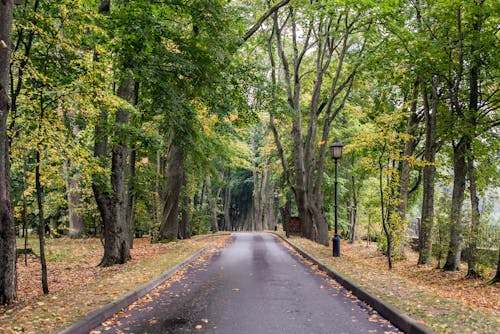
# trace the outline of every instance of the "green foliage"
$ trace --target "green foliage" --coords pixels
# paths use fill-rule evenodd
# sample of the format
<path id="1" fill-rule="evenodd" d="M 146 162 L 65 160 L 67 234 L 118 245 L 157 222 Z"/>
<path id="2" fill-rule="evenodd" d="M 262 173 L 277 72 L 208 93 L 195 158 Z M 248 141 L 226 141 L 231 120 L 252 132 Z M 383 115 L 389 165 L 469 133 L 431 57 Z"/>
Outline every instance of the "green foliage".
<path id="1" fill-rule="evenodd" d="M 267 2 L 195 0 L 181 2 L 113 1 L 109 15 L 98 15 L 98 1 L 63 0 L 59 1 L 41 1 L 36 9 L 32 0 L 15 7 L 14 53 L 12 58 L 13 106 L 9 126 L 11 144 L 12 201 L 18 227 L 24 218 L 32 228 L 37 225 L 34 183 L 34 151 L 40 151 L 42 184 L 47 209 L 46 216 L 65 230 L 68 221 L 67 184 L 70 177 L 78 175 L 82 196 L 81 213 L 85 220 L 87 234 L 101 234 L 101 222 L 91 188 L 92 181 L 110 191 L 110 158 L 93 158 L 94 130 L 102 110 L 108 111 L 108 123 L 103 130 L 111 135 L 119 128 L 113 117 L 118 108 L 125 108 L 131 115 L 131 123 L 121 129 L 121 137 L 110 135 L 108 151 L 123 138 L 136 148 L 137 160 L 133 193 L 136 197 L 135 228 L 145 232 L 158 223 L 163 182 L 159 182 L 171 135 L 186 152 L 185 167 L 187 178 L 182 194 L 191 199 L 200 193 L 207 174 L 211 174 L 214 190 L 227 186 L 232 190 L 232 207 L 243 217 L 251 210 L 253 184 L 251 173 L 254 161 L 257 168 L 269 168 L 277 189 L 288 189 L 273 139 L 267 128 L 270 114 L 274 117 L 294 183 L 291 121 L 301 114 L 304 132 L 307 126 L 315 82 L 315 46 L 305 53 L 298 73 L 301 79 L 300 111 L 290 109 L 285 83 L 279 80 L 275 86 L 271 85 L 267 41 L 271 36 L 272 16 L 247 43 L 242 44 L 241 36 L 269 6 Z M 441 1 L 356 1 L 292 2 L 300 27 L 349 12 L 350 20 L 357 15 L 343 69 L 337 78 L 341 83 L 356 68 L 349 97 L 344 101 L 337 95 L 332 106 L 340 108 L 333 121 L 328 141 L 336 137 L 345 144 L 344 155 L 339 162 L 339 213 L 341 234 L 346 235 L 348 228 L 346 203 L 354 190 L 350 178 L 355 177 L 358 194 L 358 221 L 362 230 L 380 240 L 382 251 L 388 241 L 382 235 L 382 215 L 386 219 L 396 248 L 404 244 L 406 223 L 393 214 L 399 203 L 399 168 L 404 160 L 411 164 L 411 186 L 415 183 L 423 166 L 424 124 L 420 122 L 414 138 L 417 146 L 414 156 L 401 158 L 404 142 L 411 138 L 406 132 L 406 123 L 413 100 L 412 89 L 417 79 L 429 89 L 435 79 L 437 92 L 437 138 L 440 150 L 436 163 L 440 193 L 447 194 L 452 180 L 452 142 L 464 135 L 472 138 L 468 156 L 474 158 L 479 195 L 484 199 L 499 183 L 498 153 L 500 141 L 494 124 L 498 124 L 498 4 L 494 2 L 453 2 Z M 438 204 L 433 243 L 434 257 L 444 257 L 449 236 L 449 200 Z M 329 224 L 333 224 L 333 162 L 327 158 L 322 185 L 325 215 Z M 208 209 L 204 203 L 190 203 L 193 234 L 207 233 L 210 229 Z M 114 86 L 131 73 L 138 84 L 137 106 L 116 97 Z M 479 64 L 480 110 L 476 115 L 469 110 L 469 70 L 473 64 Z M 327 100 L 340 60 L 334 56 L 324 76 L 319 102 Z M 420 205 L 422 191 L 418 187 L 409 199 L 409 207 Z M 343 30 L 339 27 L 328 36 L 334 44 L 341 40 Z M 294 50 L 285 29 L 285 55 L 290 58 Z M 483 233 L 480 242 L 494 248 L 498 241 Z M 459 49 L 457 15 L 459 8 L 463 43 Z M 423 105 L 421 87 L 417 99 L 417 113 L 421 116 Z M 324 128 L 325 111 L 318 113 L 318 128 Z M 314 141 L 317 148 L 324 144 L 318 133 Z M 282 25 L 287 7 L 277 14 Z M 455 92 L 461 113 L 452 105 Z M 474 23 L 480 20 L 482 30 L 474 31 Z M 282 67 L 273 48 L 277 69 Z M 257 139 L 255 149 L 249 139 L 253 136 Z M 465 58 L 460 79 L 460 59 Z M 284 204 L 285 194 L 280 194 L 280 205 Z M 301 35 L 298 47 L 305 41 Z M 229 170 L 232 176 L 222 178 Z M 358 53 L 363 44 L 365 53 Z"/>
<path id="2" fill-rule="evenodd" d="M 210 213 L 208 207 L 205 207 L 200 210 L 195 211 L 192 216 L 191 221 L 191 227 L 193 235 L 205 234 L 210 233 L 211 228 L 210 219 Z"/>

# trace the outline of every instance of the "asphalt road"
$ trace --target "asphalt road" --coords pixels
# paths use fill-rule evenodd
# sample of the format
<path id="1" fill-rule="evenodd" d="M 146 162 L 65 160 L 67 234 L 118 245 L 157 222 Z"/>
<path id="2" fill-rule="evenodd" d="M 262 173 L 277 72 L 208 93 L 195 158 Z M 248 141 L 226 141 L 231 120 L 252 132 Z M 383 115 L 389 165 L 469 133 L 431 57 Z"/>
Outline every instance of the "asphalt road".
<path id="1" fill-rule="evenodd" d="M 286 247 L 274 236 L 264 233 L 236 233 L 232 243 L 206 261 L 194 265 L 167 287 L 155 290 L 128 310 L 121 312 L 111 320 L 95 329 L 96 333 L 183 333 L 262 334 L 281 333 L 285 334 L 334 333 L 399 333 L 391 324 L 339 286 L 325 275 L 311 267 Z"/>

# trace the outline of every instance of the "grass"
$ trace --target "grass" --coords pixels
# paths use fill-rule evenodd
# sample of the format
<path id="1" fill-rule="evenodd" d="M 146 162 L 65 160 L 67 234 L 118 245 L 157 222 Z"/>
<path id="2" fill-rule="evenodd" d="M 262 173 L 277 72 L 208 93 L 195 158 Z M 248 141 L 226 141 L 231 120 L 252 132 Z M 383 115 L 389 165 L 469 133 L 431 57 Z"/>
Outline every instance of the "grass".
<path id="1" fill-rule="evenodd" d="M 408 253 L 407 260 L 397 262 L 394 269 L 390 272 L 387 268 L 386 258 L 377 251 L 375 244 L 358 243 L 352 244 L 343 241 L 341 248 L 341 258 L 335 258 L 331 257 L 331 247 L 323 246 L 302 238 L 294 237 L 289 239 L 302 249 L 329 267 L 350 279 L 368 291 L 394 305 L 438 333 L 486 333 L 497 334 L 500 327 L 500 295 L 499 284 L 489 285 L 487 279 L 466 280 L 464 270 L 457 272 L 445 272 L 432 266 L 416 266 L 416 253 Z"/>
<path id="2" fill-rule="evenodd" d="M 100 239 L 84 239 L 74 240 L 66 238 L 46 240 L 50 295 L 41 294 L 41 278 L 39 260 L 36 256 L 28 256 L 28 266 L 24 265 L 24 255 L 18 258 L 18 303 L 8 308 L 0 308 L 0 333 L 27 333 L 31 334 L 44 333 L 56 333 L 93 311 L 98 309 L 138 286 L 158 276 L 163 272 L 177 264 L 207 245 L 217 246 L 223 244 L 227 238 L 208 238 L 198 241 L 196 239 L 173 242 L 166 244 L 150 244 L 148 238 L 136 239 L 132 253 L 133 259 L 126 264 L 103 268 L 97 267 L 102 255 L 102 245 Z M 30 246 L 35 253 L 40 254 L 36 239 L 30 239 Z M 23 244 L 19 242 L 17 247 L 21 248 Z"/>

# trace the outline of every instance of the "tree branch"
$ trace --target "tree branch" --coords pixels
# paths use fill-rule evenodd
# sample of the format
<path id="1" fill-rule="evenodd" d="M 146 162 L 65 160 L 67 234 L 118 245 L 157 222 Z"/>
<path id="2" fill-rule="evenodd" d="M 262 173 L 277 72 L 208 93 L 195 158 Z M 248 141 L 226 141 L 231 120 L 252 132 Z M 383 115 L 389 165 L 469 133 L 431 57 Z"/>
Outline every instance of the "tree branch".
<path id="1" fill-rule="evenodd" d="M 258 29 L 259 29 L 266 19 L 270 17 L 273 13 L 277 12 L 280 8 L 286 5 L 291 1 L 289 0 L 283 0 L 278 3 L 272 7 L 268 9 L 268 11 L 264 13 L 254 25 L 245 33 L 243 37 L 243 41 L 246 41 L 255 34 Z"/>

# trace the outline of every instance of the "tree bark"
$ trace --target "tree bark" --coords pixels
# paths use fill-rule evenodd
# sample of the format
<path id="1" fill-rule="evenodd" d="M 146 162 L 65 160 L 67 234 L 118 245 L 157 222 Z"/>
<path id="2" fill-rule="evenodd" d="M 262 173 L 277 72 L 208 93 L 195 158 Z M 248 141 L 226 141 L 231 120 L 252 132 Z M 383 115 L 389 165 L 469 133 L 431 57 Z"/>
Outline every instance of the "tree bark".
<path id="1" fill-rule="evenodd" d="M 482 23 L 480 14 L 475 16 L 475 21 L 473 24 L 473 39 L 471 45 L 471 52 L 473 59 L 470 69 L 469 76 L 469 107 L 467 115 L 468 122 L 471 128 L 467 135 L 470 136 L 470 140 L 468 149 L 469 153 L 467 157 L 467 172 L 469 179 L 469 184 L 471 207 L 471 215 L 470 230 L 468 250 L 468 267 L 467 278 L 477 278 L 481 276 L 477 268 L 477 243 L 480 221 L 480 217 L 479 202 L 474 164 L 474 153 L 472 145 L 472 141 L 476 136 L 477 118 L 479 98 L 479 65 L 481 61 L 477 53 Z"/>
<path id="2" fill-rule="evenodd" d="M 9 149 L 9 142 L 7 132 L 7 120 L 10 109 L 10 105 L 8 96 L 9 86 L 9 76 L 10 58 L 12 43 L 11 37 L 12 33 L 13 7 L 13 0 L 2 0 L 0 3 L 0 268 L 2 268 L 0 272 L 0 304 L 9 304 L 13 302 L 17 295 L 16 256 L 16 243 L 15 226 L 11 202 Z"/>
<path id="3" fill-rule="evenodd" d="M 182 197 L 181 213 L 181 218 L 179 226 L 179 232 L 178 237 L 181 239 L 187 239 L 191 238 L 190 215 L 189 209 L 190 203 L 190 199 L 187 194 L 183 193 L 181 197 Z M 183 187 L 186 188 L 187 182 L 185 172 L 183 178 Z"/>
<path id="4" fill-rule="evenodd" d="M 410 110 L 410 114 L 408 118 L 406 133 L 411 136 L 405 143 L 405 144 L 402 156 L 400 175 L 399 196 L 400 202 L 397 209 L 400 223 L 407 225 L 406 218 L 407 205 L 409 192 L 410 177 L 411 165 L 409 161 L 416 147 L 417 143 L 415 139 L 415 136 L 418 124 L 417 106 L 419 82 L 418 78 L 414 85 Z"/>
<path id="5" fill-rule="evenodd" d="M 176 143 L 175 136 L 170 144 L 167 161 L 168 165 L 165 177 L 165 185 L 166 193 L 163 201 L 162 220 L 159 232 L 159 239 L 171 241 L 177 239 L 179 232 L 179 204 L 183 181 L 184 175 L 184 149 Z"/>
<path id="6" fill-rule="evenodd" d="M 460 257 L 462 249 L 463 230 L 462 219 L 462 207 L 464 198 L 466 178 L 466 151 L 470 144 L 470 140 L 466 132 L 471 129 L 463 129 L 462 135 L 456 144 L 453 145 L 454 178 L 450 218 L 451 226 L 449 247 L 446 262 L 443 269 L 447 271 L 460 270 Z M 464 60 L 463 43 L 461 6 L 458 6 L 456 11 L 457 25 L 457 45 L 458 61 L 456 67 L 456 76 L 452 87 L 450 87 L 451 105 L 453 111 L 457 117 L 463 119 L 464 115 L 460 101 L 460 90 L 464 67 Z"/>
<path id="7" fill-rule="evenodd" d="M 231 188 L 229 184 L 227 184 L 224 190 L 224 202 L 223 206 L 224 218 L 224 227 L 226 231 L 232 231 L 231 217 L 230 213 L 231 207 Z M 229 171 L 228 173 L 228 181 L 229 179 Z"/>
<path id="8" fill-rule="evenodd" d="M 252 173 L 253 181 L 252 200 L 253 204 L 252 217 L 252 230 L 257 231 L 263 231 L 263 204 L 262 189 L 264 186 L 264 171 L 262 172 L 258 171 L 263 169 L 261 165 L 264 163 L 258 164 L 258 156 L 259 158 L 258 149 L 259 146 L 258 141 L 258 137 L 263 135 L 258 131 L 254 131 L 254 134 L 252 138 L 253 160 Z"/>
<path id="9" fill-rule="evenodd" d="M 464 199 L 466 176 L 466 157 L 467 139 L 463 136 L 460 141 L 453 148 L 454 174 L 454 178 L 452 198 L 450 219 L 451 223 L 450 240 L 448 250 L 447 259 L 443 269 L 449 271 L 460 270 L 460 258 L 462 247 L 463 230 L 462 221 L 462 207 Z"/>
<path id="10" fill-rule="evenodd" d="M 115 125 L 117 129 L 113 132 L 116 142 L 112 149 L 110 186 L 103 175 L 93 175 L 92 186 L 97 205 L 103 222 L 104 253 L 99 266 L 107 266 L 126 263 L 130 258 L 130 232 L 127 224 L 126 215 L 127 200 L 126 191 L 126 180 L 127 152 L 126 133 L 124 127 L 128 124 L 129 116 L 126 106 L 119 106 L 115 118 Z M 101 110 L 100 117 L 95 129 L 94 155 L 103 165 L 108 156 L 108 114 L 107 110 Z M 132 75 L 128 74 L 120 83 L 116 95 L 132 104 L 133 103 L 135 82 Z M 109 14 L 110 6 L 110 0 L 102 0 L 99 6 L 98 13 L 104 15 Z M 94 53 L 94 60 L 98 62 L 98 54 Z"/>
<path id="11" fill-rule="evenodd" d="M 126 177 L 127 163 L 127 154 L 128 150 L 124 126 L 128 124 L 129 114 L 125 106 L 120 106 L 116 113 L 116 126 L 119 128 L 114 132 L 117 139 L 112 151 L 111 172 L 111 192 L 107 191 L 105 182 L 94 182 L 93 185 L 94 192 L 104 226 L 104 254 L 99 266 L 110 266 L 116 264 L 122 264 L 126 262 L 131 258 L 130 251 L 130 236 L 131 232 L 127 223 L 126 211 L 127 207 Z M 118 89 L 117 95 L 127 101 L 132 101 L 134 94 L 134 82 L 133 78 L 129 76 L 123 80 Z M 102 158 L 106 157 L 107 136 L 102 133 L 102 129 L 96 127 L 96 141 L 94 149 L 95 157 Z M 107 120 L 107 114 L 104 110 L 101 115 L 101 121 Z"/>
<path id="12" fill-rule="evenodd" d="M 357 212 L 358 203 L 357 194 L 357 189 L 356 185 L 355 178 L 352 174 L 351 176 L 351 187 L 352 185 L 351 195 L 352 199 L 351 204 L 349 211 L 350 212 L 349 216 L 350 220 L 349 241 L 354 244 L 356 238 L 356 234 Z"/>
<path id="13" fill-rule="evenodd" d="M 38 232 L 40 251 L 40 258 L 42 278 L 42 289 L 44 294 L 48 294 L 49 290 L 47 276 L 47 269 L 45 253 L 45 225 L 42 189 L 40 179 L 40 148 L 37 148 L 36 155 L 35 179 L 36 189 L 36 195 L 38 207 L 38 219 L 39 221 Z"/>
<path id="14" fill-rule="evenodd" d="M 211 229 L 212 233 L 216 233 L 220 230 L 218 228 L 217 217 L 217 205 L 216 200 L 213 195 L 212 188 L 211 178 L 210 175 L 207 175 L 206 180 L 206 193 L 207 201 L 209 206 L 210 218 Z"/>
<path id="15" fill-rule="evenodd" d="M 435 164 L 436 146 L 436 134 L 437 106 L 438 101 L 437 90 L 437 83 L 435 78 L 432 84 L 432 106 L 429 104 L 426 84 L 422 83 L 423 88 L 422 91 L 424 108 L 425 122 L 425 138 L 424 159 L 426 164 L 423 168 L 423 187 L 422 212 L 421 222 L 419 228 L 419 255 L 418 264 L 427 264 L 430 258 L 432 241 L 431 243 L 432 230 L 434 223 L 434 196 L 435 188 L 434 188 L 436 168 Z"/>
<path id="16" fill-rule="evenodd" d="M 468 265 L 467 278 L 477 278 L 482 277 L 477 269 L 477 241 L 479 230 L 480 221 L 479 200 L 477 193 L 476 179 L 474 165 L 474 159 L 471 157 L 467 157 L 467 173 L 469 177 L 469 184 L 471 207 L 471 215 L 470 232 L 468 248 L 468 257 L 467 255 Z"/>
<path id="17" fill-rule="evenodd" d="M 135 217 L 136 191 L 136 169 L 137 151 L 137 147 L 135 141 L 131 145 L 129 152 L 128 176 L 127 179 L 128 184 L 127 195 L 126 218 L 126 223 L 128 227 L 129 234 L 129 245 L 130 249 L 133 249 L 133 244 L 135 233 L 134 229 Z M 132 102 L 134 106 L 137 106 L 139 99 L 139 83 L 134 80 L 134 88 Z M 134 118 L 130 123 L 135 123 Z M 133 124 L 133 126 L 138 126 L 135 124 Z"/>
<path id="18" fill-rule="evenodd" d="M 265 168 L 262 173 L 261 196 L 261 207 L 263 226 L 263 230 L 274 230 L 275 223 L 274 204 L 274 196 L 273 187 L 270 180 L 270 170 L 267 168 Z"/>
<path id="19" fill-rule="evenodd" d="M 68 205 L 69 227 L 69 236 L 72 238 L 80 238 L 84 235 L 85 231 L 84 221 L 80 211 L 81 211 L 81 196 L 82 198 L 80 175 L 78 167 L 71 157 L 65 164 L 67 172 L 67 195 Z M 75 141 L 80 131 L 79 126 L 75 123 L 76 115 L 73 109 L 67 115 L 67 121 L 68 127 L 72 134 Z"/>
<path id="20" fill-rule="evenodd" d="M 69 236 L 72 238 L 80 238 L 84 235 L 85 231 L 84 222 L 83 218 L 80 212 L 81 208 L 81 198 L 80 177 L 78 173 L 77 168 L 74 164 L 72 160 L 69 161 L 68 172 L 69 172 L 67 184 L 68 213 L 69 217 Z"/>
<path id="21" fill-rule="evenodd" d="M 379 169 L 379 192 L 380 202 L 381 218 L 383 230 L 386 237 L 387 245 L 387 252 L 386 256 L 388 261 L 388 267 L 390 271 L 393 266 L 392 259 L 393 233 L 390 224 L 390 206 L 388 203 L 386 206 L 386 201 L 384 193 L 383 178 L 383 164 L 382 160 L 385 152 L 383 151 L 380 156 L 378 161 Z"/>
<path id="22" fill-rule="evenodd" d="M 135 182 L 136 168 L 136 148 L 135 144 L 131 147 L 129 156 L 128 177 L 128 183 L 126 217 L 126 223 L 130 232 L 129 244 L 131 249 L 133 248 L 134 232 L 135 207 L 136 197 L 136 186 Z"/>

